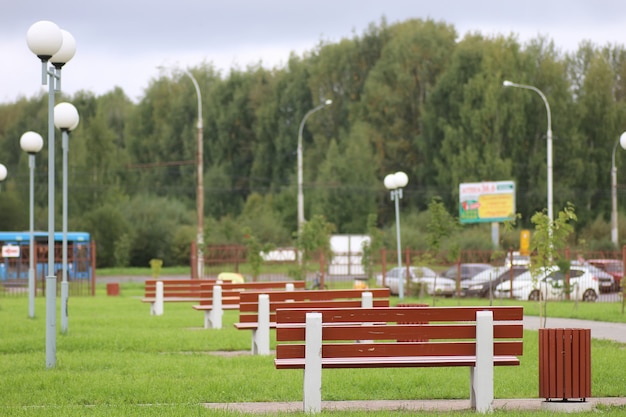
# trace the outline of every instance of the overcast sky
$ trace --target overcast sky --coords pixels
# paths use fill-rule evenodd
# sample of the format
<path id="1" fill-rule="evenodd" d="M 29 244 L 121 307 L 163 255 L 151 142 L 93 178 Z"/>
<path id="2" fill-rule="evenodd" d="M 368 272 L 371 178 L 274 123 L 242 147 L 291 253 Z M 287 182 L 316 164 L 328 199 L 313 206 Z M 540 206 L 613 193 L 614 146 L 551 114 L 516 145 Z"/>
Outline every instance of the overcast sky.
<path id="1" fill-rule="evenodd" d="M 575 50 L 582 40 L 589 40 L 598 45 L 626 43 L 626 1 L 622 0 L 363 0 L 117 0 L 96 1 L 85 0 L 1 0 L 0 25 L 0 50 L 3 61 L 0 67 L 0 102 L 12 102 L 21 97 L 31 97 L 41 91 L 41 68 L 37 58 L 28 49 L 25 38 L 28 28 L 38 20 L 51 20 L 73 35 L 77 44 L 77 54 L 63 69 L 63 91 L 72 94 L 79 90 L 88 90 L 100 95 L 120 86 L 133 101 L 140 99 L 151 80 L 159 75 L 158 66 L 194 67 L 204 62 L 211 63 L 226 75 L 230 67 L 245 69 L 248 65 L 260 63 L 268 67 L 283 65 L 291 52 L 300 55 L 315 48 L 320 41 L 332 42 L 362 34 L 370 23 L 379 25 L 383 15 L 390 24 L 414 18 L 430 18 L 452 24 L 462 38 L 467 32 L 479 32 L 487 36 L 515 34 L 522 43 L 541 35 L 549 37 L 564 51 Z"/>

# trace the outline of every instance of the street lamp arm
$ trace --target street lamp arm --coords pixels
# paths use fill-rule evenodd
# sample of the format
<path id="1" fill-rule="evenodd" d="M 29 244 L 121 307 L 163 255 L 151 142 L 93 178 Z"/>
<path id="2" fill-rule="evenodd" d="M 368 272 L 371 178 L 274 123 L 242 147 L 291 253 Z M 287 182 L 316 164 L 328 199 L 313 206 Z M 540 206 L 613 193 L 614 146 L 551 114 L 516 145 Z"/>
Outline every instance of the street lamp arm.
<path id="1" fill-rule="evenodd" d="M 551 112 L 548 100 L 544 94 L 541 90 L 533 86 L 529 85 L 514 83 L 510 81 L 504 81 L 502 86 L 509 87 L 514 87 L 526 89 L 531 90 L 535 92 L 540 96 L 544 103 L 546 108 L 547 116 L 547 129 L 551 134 Z"/>
<path id="2" fill-rule="evenodd" d="M 202 104 L 201 93 L 199 85 L 197 81 L 191 72 L 187 70 L 183 70 L 186 75 L 190 78 L 193 84 L 197 94 L 198 110 L 198 122 L 197 126 L 199 129 L 203 128 L 202 113 Z"/>

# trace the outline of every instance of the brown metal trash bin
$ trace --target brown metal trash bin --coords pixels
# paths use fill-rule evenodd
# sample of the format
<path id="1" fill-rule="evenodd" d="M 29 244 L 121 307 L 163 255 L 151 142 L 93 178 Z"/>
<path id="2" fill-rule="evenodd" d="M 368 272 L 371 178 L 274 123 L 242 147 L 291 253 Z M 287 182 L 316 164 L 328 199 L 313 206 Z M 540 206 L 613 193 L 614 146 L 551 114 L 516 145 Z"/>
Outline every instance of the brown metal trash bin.
<path id="1" fill-rule="evenodd" d="M 110 296 L 118 296 L 119 294 L 119 283 L 107 283 L 107 287 L 106 285 L 107 291 L 107 295 Z"/>
<path id="2" fill-rule="evenodd" d="M 563 400 L 576 399 L 584 401 L 591 396 L 591 329 L 565 329 L 551 328 L 549 329 L 539 329 L 539 396 L 548 400 L 554 399 Z"/>

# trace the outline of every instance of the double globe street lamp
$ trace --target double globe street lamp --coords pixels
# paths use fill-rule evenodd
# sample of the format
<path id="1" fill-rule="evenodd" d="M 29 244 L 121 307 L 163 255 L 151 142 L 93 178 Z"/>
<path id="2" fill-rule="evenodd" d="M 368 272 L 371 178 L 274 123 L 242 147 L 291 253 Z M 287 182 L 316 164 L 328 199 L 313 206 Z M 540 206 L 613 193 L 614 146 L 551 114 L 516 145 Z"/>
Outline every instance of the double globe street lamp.
<path id="1" fill-rule="evenodd" d="M 402 266 L 401 241 L 400 223 L 399 204 L 399 200 L 402 199 L 402 190 L 408 183 L 408 177 L 406 173 L 400 171 L 393 174 L 387 175 L 384 179 L 384 185 L 389 191 L 390 189 L 391 198 L 395 203 L 396 228 L 397 240 L 398 279 L 398 293 L 399 299 L 403 299 L 404 297 L 403 275 Z"/>
<path id="2" fill-rule="evenodd" d="M 32 131 L 26 131 L 20 138 L 20 146 L 22 150 L 28 153 L 29 163 L 29 232 L 30 236 L 29 245 L 29 263 L 28 286 L 29 308 L 29 318 L 35 318 L 35 293 L 36 289 L 35 276 L 34 226 L 34 180 L 35 156 L 43 147 L 44 142 L 42 137 L 39 133 Z"/>
<path id="3" fill-rule="evenodd" d="M 55 178 L 55 148 L 54 115 L 55 93 L 61 91 L 61 68 L 74 56 L 76 49 L 76 42 L 70 33 L 61 29 L 54 23 L 50 21 L 42 20 L 31 25 L 26 34 L 26 39 L 29 49 L 41 60 L 42 74 L 41 84 L 48 85 L 48 267 L 46 279 L 46 367 L 51 368 L 56 366 L 56 278 L 54 268 L 54 250 L 55 240 L 54 236 Z"/>

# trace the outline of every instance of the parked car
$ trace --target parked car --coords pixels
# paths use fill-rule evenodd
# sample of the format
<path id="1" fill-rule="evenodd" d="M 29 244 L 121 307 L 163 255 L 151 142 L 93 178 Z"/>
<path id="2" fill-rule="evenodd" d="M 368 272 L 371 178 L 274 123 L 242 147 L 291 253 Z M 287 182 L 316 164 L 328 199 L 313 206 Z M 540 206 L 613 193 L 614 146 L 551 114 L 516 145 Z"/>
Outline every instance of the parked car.
<path id="1" fill-rule="evenodd" d="M 608 293 L 614 290 L 615 286 L 615 280 L 613 276 L 607 272 L 601 269 L 586 261 L 573 260 L 571 263 L 572 266 L 579 266 L 587 268 L 598 280 L 600 288 L 600 293 Z"/>
<path id="2" fill-rule="evenodd" d="M 492 268 L 492 265 L 485 263 L 461 263 L 460 266 L 460 280 L 462 281 L 471 278 L 480 272 L 487 270 Z M 452 265 L 443 275 L 444 277 L 457 281 L 458 269 L 458 265 Z"/>
<path id="3" fill-rule="evenodd" d="M 469 279 L 461 281 L 461 295 L 469 297 L 488 297 L 492 294 L 496 286 L 503 282 L 514 278 L 528 270 L 527 266 L 513 266 L 512 268 L 508 265 L 504 266 L 498 266 L 480 272 Z"/>
<path id="4" fill-rule="evenodd" d="M 530 264 L 531 259 L 530 256 L 526 255 L 521 255 L 519 251 L 515 251 L 511 253 L 513 254 L 508 254 L 505 259 L 505 265 L 508 266 L 512 265 L 515 266 L 524 266 L 528 267 Z"/>
<path id="5" fill-rule="evenodd" d="M 450 297 L 456 293 L 456 282 L 447 278 L 440 276 L 430 268 L 422 266 L 413 266 L 409 268 L 412 284 L 416 285 L 421 284 L 425 286 L 426 293 L 430 295 L 434 294 Z M 398 277 L 402 276 L 403 282 L 406 285 L 406 267 L 396 267 L 387 272 L 385 278 L 385 286 L 389 288 L 391 294 L 398 295 Z M 383 275 L 377 275 L 376 282 L 378 286 L 383 286 Z"/>
<path id="6" fill-rule="evenodd" d="M 622 282 L 622 278 L 624 274 L 623 265 L 623 261 L 615 259 L 590 259 L 586 262 L 599 268 L 613 276 L 614 281 L 612 291 L 619 291 Z"/>
<path id="7" fill-rule="evenodd" d="M 597 300 L 600 289 L 597 278 L 586 268 L 573 265 L 570 269 L 570 289 L 568 290 L 564 284 L 566 275 L 555 266 L 547 268 L 539 273 L 537 280 L 533 280 L 530 271 L 521 274 L 512 281 L 506 281 L 498 285 L 495 290 L 496 296 L 500 298 L 513 298 L 523 300 L 537 300 L 541 299 L 556 300 L 561 300 L 566 298 L 567 291 L 570 295 L 570 299 L 575 299 L 583 301 L 593 302 Z"/>

